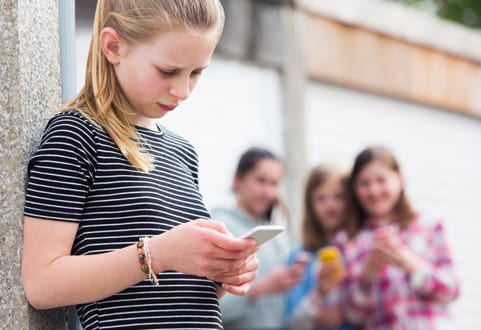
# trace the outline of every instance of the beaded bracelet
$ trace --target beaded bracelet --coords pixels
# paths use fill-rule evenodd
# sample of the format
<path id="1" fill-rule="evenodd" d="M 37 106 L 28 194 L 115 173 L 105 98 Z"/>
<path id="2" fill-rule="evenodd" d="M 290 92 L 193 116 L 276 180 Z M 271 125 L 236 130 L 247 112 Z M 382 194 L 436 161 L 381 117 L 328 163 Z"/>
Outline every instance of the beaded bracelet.
<path id="1" fill-rule="evenodd" d="M 146 262 L 146 258 L 144 250 L 144 238 L 142 237 L 138 238 L 137 247 L 138 260 L 140 265 L 140 269 L 148 276 L 149 272 L 148 266 Z"/>
<path id="2" fill-rule="evenodd" d="M 149 248 L 149 237 L 140 237 L 137 243 L 137 253 L 141 271 L 145 274 L 147 278 L 151 280 L 154 285 L 159 285 L 159 283 L 156 275 L 152 268 L 151 261 L 151 256 Z"/>

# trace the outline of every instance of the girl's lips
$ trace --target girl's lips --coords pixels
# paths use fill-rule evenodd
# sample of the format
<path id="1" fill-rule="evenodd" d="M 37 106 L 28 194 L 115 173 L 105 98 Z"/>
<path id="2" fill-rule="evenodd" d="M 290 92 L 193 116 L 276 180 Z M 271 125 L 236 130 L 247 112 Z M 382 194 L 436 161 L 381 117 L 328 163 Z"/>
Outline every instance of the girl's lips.
<path id="1" fill-rule="evenodd" d="M 178 105 L 166 105 L 158 103 L 159 107 L 163 109 L 165 111 L 170 111 L 174 110 L 177 106 Z"/>

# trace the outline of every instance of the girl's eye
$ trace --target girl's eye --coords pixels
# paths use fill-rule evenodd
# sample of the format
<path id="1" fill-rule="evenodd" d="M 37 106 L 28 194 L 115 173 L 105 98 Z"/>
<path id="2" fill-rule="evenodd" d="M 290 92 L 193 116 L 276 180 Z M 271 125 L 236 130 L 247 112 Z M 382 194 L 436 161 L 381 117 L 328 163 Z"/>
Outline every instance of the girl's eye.
<path id="1" fill-rule="evenodd" d="M 175 76 L 173 75 L 177 74 L 177 70 L 163 70 L 159 69 L 160 74 L 163 74 L 161 75 L 169 77 L 171 76 Z"/>
<path id="2" fill-rule="evenodd" d="M 196 71 L 192 71 L 191 76 L 198 76 L 202 74 L 202 70 L 194 70 Z"/>

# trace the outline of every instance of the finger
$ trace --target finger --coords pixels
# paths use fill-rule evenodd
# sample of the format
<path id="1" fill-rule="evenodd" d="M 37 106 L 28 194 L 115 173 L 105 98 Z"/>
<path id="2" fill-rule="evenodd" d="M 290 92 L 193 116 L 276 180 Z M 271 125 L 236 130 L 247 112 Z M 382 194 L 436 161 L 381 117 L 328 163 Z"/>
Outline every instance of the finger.
<path id="1" fill-rule="evenodd" d="M 248 272 L 242 273 L 238 275 L 232 276 L 221 276 L 213 278 L 210 280 L 223 283 L 227 285 L 239 286 L 254 281 L 257 275 L 257 271 L 251 271 L 253 272 Z"/>
<path id="2" fill-rule="evenodd" d="M 203 219 L 197 219 L 192 222 L 201 227 L 212 229 L 217 231 L 220 233 L 226 234 L 230 236 L 233 236 L 231 232 L 229 231 L 224 223 L 219 221 Z"/>
<path id="3" fill-rule="evenodd" d="M 242 257 L 246 257 L 258 251 L 258 245 L 256 241 L 252 239 L 238 238 L 214 231 L 212 230 L 210 238 L 211 242 L 216 246 L 230 252 L 234 252 L 233 256 L 236 258 Z"/>
<path id="4" fill-rule="evenodd" d="M 241 260 L 241 264 L 237 264 L 232 268 L 219 273 L 215 276 L 229 277 L 232 277 L 237 276 L 243 273 L 252 272 L 257 271 L 259 264 L 257 257 L 255 255 L 251 255 L 248 259 L 244 260 Z"/>
<path id="5" fill-rule="evenodd" d="M 243 296 L 247 294 L 249 290 L 251 285 L 250 283 L 246 283 L 238 286 L 234 285 L 227 284 L 223 283 L 222 288 L 227 292 L 236 295 Z"/>

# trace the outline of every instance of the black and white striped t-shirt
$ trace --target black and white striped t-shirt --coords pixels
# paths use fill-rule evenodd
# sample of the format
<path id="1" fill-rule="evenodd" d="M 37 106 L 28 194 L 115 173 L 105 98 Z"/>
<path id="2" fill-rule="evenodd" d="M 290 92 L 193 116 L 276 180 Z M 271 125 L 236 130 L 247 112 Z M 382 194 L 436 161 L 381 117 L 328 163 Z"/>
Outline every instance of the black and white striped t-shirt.
<path id="1" fill-rule="evenodd" d="M 149 173 L 143 173 L 131 166 L 105 131 L 92 123 L 76 111 L 70 110 L 54 116 L 47 125 L 39 148 L 29 162 L 25 215 L 38 218 L 80 223 L 72 251 L 72 255 L 84 255 L 108 252 L 136 243 L 139 236 L 159 234 L 190 220 L 209 217 L 198 188 L 198 160 L 195 151 L 189 142 L 163 127 L 159 132 L 137 127 L 142 143 L 155 156 L 155 169 Z M 160 286 L 153 286 L 149 280 L 145 280 L 107 299 L 77 306 L 83 329 L 105 329 L 118 328 L 153 329 L 166 328 L 217 329 L 222 328 L 215 285 L 207 279 L 171 271 L 159 274 Z"/>

